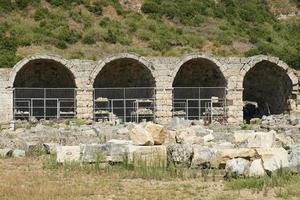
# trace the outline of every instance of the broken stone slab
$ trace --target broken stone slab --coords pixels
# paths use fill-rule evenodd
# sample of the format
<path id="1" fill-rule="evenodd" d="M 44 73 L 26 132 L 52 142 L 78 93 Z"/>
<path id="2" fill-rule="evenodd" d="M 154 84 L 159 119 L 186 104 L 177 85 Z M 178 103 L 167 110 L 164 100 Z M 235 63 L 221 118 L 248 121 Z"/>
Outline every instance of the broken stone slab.
<path id="1" fill-rule="evenodd" d="M 6 149 L 0 149 L 0 157 L 4 158 L 7 157 L 11 157 L 13 153 L 13 150 L 9 148 L 4 148 Z"/>
<path id="2" fill-rule="evenodd" d="M 165 136 L 164 127 L 161 125 L 156 124 L 149 122 L 151 123 L 147 123 L 146 127 L 145 125 L 145 130 L 149 132 L 152 136 L 154 143 L 154 145 L 159 145 L 163 144 L 165 140 Z"/>
<path id="3" fill-rule="evenodd" d="M 226 161 L 235 158 L 243 158 L 249 160 L 250 160 L 256 157 L 257 155 L 255 149 L 247 148 L 236 148 L 234 149 L 217 149 L 215 155 L 212 160 L 212 166 L 218 168 L 224 166 L 225 168 Z"/>
<path id="4" fill-rule="evenodd" d="M 261 158 L 263 162 L 263 168 L 269 172 L 272 172 L 281 168 L 285 168 L 289 166 L 288 157 L 288 153 L 285 149 L 281 148 L 259 148 L 261 149 L 256 149 L 256 150 L 258 154 Z"/>
<path id="5" fill-rule="evenodd" d="M 293 138 L 284 134 L 276 134 L 275 137 L 277 146 L 280 147 L 290 147 L 294 145 L 294 140 L 292 139 Z"/>
<path id="6" fill-rule="evenodd" d="M 12 157 L 18 158 L 21 157 L 25 157 L 26 154 L 24 150 L 16 149 L 15 149 L 12 154 Z"/>
<path id="7" fill-rule="evenodd" d="M 300 173 L 300 143 L 296 143 L 298 144 L 293 145 L 290 150 L 289 159 L 289 169 L 295 172 L 296 172 Z"/>
<path id="8" fill-rule="evenodd" d="M 127 153 L 128 158 L 128 162 L 138 166 L 139 165 L 144 165 L 158 167 L 165 167 L 167 163 L 167 155 L 166 146 L 162 145 L 158 146 L 137 146 L 131 145 L 129 146 L 128 147 L 128 155 Z"/>
<path id="9" fill-rule="evenodd" d="M 249 171 L 249 176 L 254 177 L 260 177 L 265 175 L 265 171 L 263 167 L 263 161 L 260 159 L 257 159 L 253 160 L 250 166 Z"/>
<path id="10" fill-rule="evenodd" d="M 241 158 L 236 158 L 228 160 L 227 159 L 226 164 L 225 170 L 226 174 L 225 177 L 230 178 L 236 178 L 242 176 L 246 177 L 247 176 L 249 175 L 249 171 L 250 163 L 248 160 Z"/>
<path id="11" fill-rule="evenodd" d="M 191 163 L 193 152 L 193 150 L 192 145 L 186 144 L 172 144 L 168 146 L 167 147 L 167 156 L 168 164 L 170 165 L 181 166 L 185 166 L 189 167 Z"/>
<path id="12" fill-rule="evenodd" d="M 58 146 L 60 145 L 57 143 L 43 143 L 43 147 L 44 147 L 46 153 L 49 154 L 56 154 L 57 145 Z"/>
<path id="13" fill-rule="evenodd" d="M 198 137 L 193 129 L 189 128 L 185 129 L 183 129 L 176 131 L 176 134 L 175 138 L 177 143 L 182 144 L 191 144 L 189 145 L 196 144 L 204 144 L 204 139 L 202 137 Z"/>
<path id="14" fill-rule="evenodd" d="M 81 156 L 81 160 L 84 162 L 91 163 L 98 162 L 102 162 L 106 160 L 107 150 L 106 144 L 81 144 L 80 146 Z"/>
<path id="15" fill-rule="evenodd" d="M 80 155 L 81 157 L 80 150 L 80 146 L 57 146 L 57 150 L 56 148 L 57 154 L 57 162 L 60 163 L 65 163 L 76 162 L 80 160 Z"/>
<path id="16" fill-rule="evenodd" d="M 123 162 L 123 161 L 128 158 L 126 157 L 129 151 L 129 147 L 134 145 L 132 141 L 123 140 L 119 140 L 113 139 L 106 143 L 106 151 L 107 149 L 106 160 L 109 162 L 114 162 L 112 163 L 119 162 Z"/>
<path id="17" fill-rule="evenodd" d="M 194 168 L 201 168 L 201 169 L 205 168 L 209 168 L 211 164 L 211 162 L 214 156 L 215 152 L 213 149 L 206 147 L 204 147 L 200 145 L 194 145 L 193 148 L 193 154 L 191 163 L 191 167 Z"/>
<path id="18" fill-rule="evenodd" d="M 194 130 L 196 135 L 202 137 L 207 136 L 205 135 L 209 135 L 213 133 L 213 130 L 203 128 L 203 126 L 197 125 L 193 126 L 191 126 L 190 129 Z"/>
<path id="19" fill-rule="evenodd" d="M 250 148 L 271 148 L 275 146 L 275 140 L 276 132 L 274 131 L 270 131 L 268 132 L 256 132 L 248 138 L 248 142 L 247 147 Z"/>
<path id="20" fill-rule="evenodd" d="M 237 130 L 239 131 L 234 131 L 234 143 L 238 143 L 236 144 L 247 142 L 248 140 L 255 132 L 254 130 Z"/>
<path id="21" fill-rule="evenodd" d="M 136 146 L 137 145 L 146 146 L 150 146 L 154 145 L 154 141 L 152 135 L 141 125 L 136 125 L 130 132 L 129 134 L 130 138 Z"/>

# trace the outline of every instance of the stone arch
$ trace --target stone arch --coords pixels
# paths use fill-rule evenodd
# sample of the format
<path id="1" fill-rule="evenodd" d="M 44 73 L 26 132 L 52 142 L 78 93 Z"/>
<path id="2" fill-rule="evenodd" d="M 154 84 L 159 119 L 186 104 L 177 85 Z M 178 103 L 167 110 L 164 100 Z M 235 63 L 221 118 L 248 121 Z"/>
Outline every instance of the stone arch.
<path id="1" fill-rule="evenodd" d="M 198 55 L 190 55 L 183 58 L 176 66 L 175 70 L 170 75 L 173 79 L 172 83 L 173 91 L 173 115 L 177 116 L 181 115 L 185 115 L 185 118 L 190 119 L 199 119 L 205 117 L 205 109 L 212 101 L 212 99 L 217 99 L 216 101 L 220 109 L 218 110 L 223 110 L 226 99 L 226 93 L 227 81 L 224 74 L 226 70 L 224 66 L 217 60 L 213 58 L 208 56 Z"/>
<path id="2" fill-rule="evenodd" d="M 90 76 L 92 85 L 94 89 L 94 121 L 104 120 L 107 116 L 102 112 L 105 108 L 105 106 L 109 108 L 109 115 L 113 115 L 125 122 L 131 121 L 135 121 L 139 122 L 144 119 L 147 120 L 154 120 L 155 94 L 156 81 L 155 78 L 154 73 L 156 73 L 152 63 L 135 54 L 129 54 L 125 53 L 103 59 L 105 60 L 100 61 Z M 101 102 L 104 98 L 105 103 Z M 142 114 L 143 118 L 138 117 Z"/>
<path id="3" fill-rule="evenodd" d="M 197 60 L 195 59 L 202 60 L 206 60 L 210 62 L 215 65 L 224 77 L 228 76 L 227 75 L 226 71 L 227 69 L 227 67 L 226 67 L 222 64 L 215 58 L 210 56 L 198 54 L 190 54 L 186 56 L 185 55 L 182 59 L 181 57 L 180 61 L 175 65 L 175 69 L 170 72 L 169 76 L 172 77 L 174 83 L 174 80 L 177 74 L 183 65 L 188 62 L 192 60 Z"/>
<path id="4" fill-rule="evenodd" d="M 119 54 L 107 57 L 104 59 L 98 62 L 98 63 L 92 72 L 90 76 L 90 84 L 93 85 L 94 85 L 98 75 L 100 74 L 103 69 L 114 62 L 118 62 L 118 61 L 122 62 L 122 60 L 125 61 L 132 61 L 138 64 L 146 69 L 150 74 L 148 75 L 152 77 L 150 78 L 153 78 L 154 84 L 153 84 L 155 87 L 156 83 L 155 77 L 157 77 L 155 69 L 152 63 L 141 56 L 131 53 L 121 53 L 123 54 Z"/>
<path id="5" fill-rule="evenodd" d="M 262 117 L 263 115 L 276 114 L 280 114 L 290 110 L 291 109 L 288 100 L 295 98 L 292 96 L 298 89 L 298 80 L 296 76 L 293 72 L 291 68 L 289 68 L 287 64 L 275 57 L 265 56 L 255 56 L 249 58 L 248 65 L 243 68 L 241 73 L 243 76 L 243 84 L 244 92 L 243 90 L 244 112 L 244 119 L 249 122 L 250 119 L 254 117 Z"/>
<path id="6" fill-rule="evenodd" d="M 72 65 L 70 61 L 63 59 L 63 58 L 56 55 L 34 55 L 25 58 L 18 62 L 13 68 L 10 74 L 9 83 L 9 87 L 12 88 L 15 86 L 16 80 L 19 76 L 21 76 L 22 71 L 23 71 L 27 70 L 25 68 L 31 65 L 37 65 L 41 64 L 40 67 L 44 67 L 43 62 L 50 64 L 55 65 L 61 70 L 61 72 L 67 73 L 67 74 L 73 83 L 73 87 L 76 88 L 78 85 L 76 77 L 76 72 L 73 65 Z"/>
<path id="7" fill-rule="evenodd" d="M 75 72 L 72 63 L 60 57 L 53 55 L 36 55 L 25 58 L 15 65 L 10 75 L 9 83 L 9 87 L 13 89 L 13 96 L 14 100 L 13 107 L 13 111 L 14 119 L 24 119 L 28 120 L 33 117 L 37 119 L 47 119 L 70 118 L 74 118 L 76 114 L 76 103 L 75 99 L 77 83 L 76 83 Z"/>

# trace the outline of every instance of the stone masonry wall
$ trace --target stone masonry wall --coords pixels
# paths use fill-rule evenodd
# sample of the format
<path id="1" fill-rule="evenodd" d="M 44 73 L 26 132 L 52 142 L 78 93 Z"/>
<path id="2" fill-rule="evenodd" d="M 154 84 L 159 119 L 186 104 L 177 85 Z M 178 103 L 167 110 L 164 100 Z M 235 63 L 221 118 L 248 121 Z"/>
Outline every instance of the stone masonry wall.
<path id="1" fill-rule="evenodd" d="M 97 62 L 93 61 L 71 60 L 67 60 L 55 55 L 33 55 L 22 60 L 11 69 L 0 69 L 0 122 L 8 121 L 13 118 L 13 85 L 16 75 L 26 63 L 36 59 L 50 59 L 60 63 L 66 67 L 74 76 L 77 89 L 76 90 L 77 118 L 91 119 L 93 116 L 93 84 L 96 77 L 101 70 L 106 64 L 118 59 L 126 58 L 135 59 L 149 69 L 155 79 L 156 91 L 156 109 L 155 113 L 157 122 L 164 124 L 168 122 L 172 116 L 172 85 L 175 77 L 181 66 L 192 59 L 206 59 L 214 63 L 220 70 L 227 82 L 227 107 L 228 121 L 231 123 L 240 123 L 243 119 L 243 83 L 246 73 L 259 62 L 266 61 L 273 63 L 278 67 L 283 69 L 290 79 L 293 86 L 293 92 L 295 100 L 299 99 L 298 79 L 293 70 L 278 58 L 266 56 L 257 56 L 246 58 L 238 58 L 234 57 L 226 58 L 219 58 L 205 55 L 193 54 L 181 57 L 151 57 L 149 58 L 130 53 L 123 53 L 109 56 Z"/>

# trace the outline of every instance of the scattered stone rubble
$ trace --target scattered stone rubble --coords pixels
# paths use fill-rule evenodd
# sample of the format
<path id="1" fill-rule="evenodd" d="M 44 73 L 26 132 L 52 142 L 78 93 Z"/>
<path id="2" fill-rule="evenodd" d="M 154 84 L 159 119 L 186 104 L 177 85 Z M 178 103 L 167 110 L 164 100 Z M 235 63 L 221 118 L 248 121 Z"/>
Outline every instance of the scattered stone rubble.
<path id="1" fill-rule="evenodd" d="M 80 162 L 89 163 L 100 162 L 104 164 L 127 162 L 134 164 L 139 160 L 143 160 L 148 164 L 159 164 L 180 166 L 196 169 L 225 169 L 226 177 L 264 176 L 282 168 L 287 168 L 296 172 L 300 172 L 300 143 L 299 136 L 300 120 L 294 116 L 287 117 L 283 115 L 265 117 L 257 124 L 258 119 L 252 121 L 254 130 L 243 130 L 239 127 L 234 127 L 227 129 L 218 127 L 218 125 L 206 126 L 198 122 L 174 118 L 168 126 L 163 126 L 150 122 L 145 122 L 138 124 L 130 123 L 123 125 L 113 125 L 102 123 L 91 122 L 81 125 L 62 123 L 41 122 L 31 127 L 18 128 L 14 131 L 7 129 L 2 130 L 0 136 L 0 157 L 21 157 L 33 155 L 37 153 L 57 154 L 57 163 Z"/>

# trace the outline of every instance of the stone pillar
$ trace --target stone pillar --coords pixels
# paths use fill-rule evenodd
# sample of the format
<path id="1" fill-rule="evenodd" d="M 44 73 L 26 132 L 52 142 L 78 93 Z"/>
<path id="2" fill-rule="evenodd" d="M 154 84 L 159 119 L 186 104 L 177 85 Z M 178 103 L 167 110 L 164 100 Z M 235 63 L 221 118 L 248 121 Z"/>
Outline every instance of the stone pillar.
<path id="1" fill-rule="evenodd" d="M 172 88 L 166 89 L 168 88 L 157 88 L 156 91 L 156 104 L 155 117 L 155 121 L 160 124 L 165 124 L 169 123 L 172 117 L 172 94 L 173 96 Z"/>
<path id="2" fill-rule="evenodd" d="M 0 92 L 1 96 L 0 97 L 0 122 L 8 122 L 12 120 L 13 120 L 13 89 L 9 88 L 0 88 Z"/>
<path id="3" fill-rule="evenodd" d="M 76 92 L 77 113 L 77 118 L 84 119 L 92 119 L 93 117 L 93 89 L 77 89 Z"/>
<path id="4" fill-rule="evenodd" d="M 243 123 L 243 88 L 238 88 L 236 89 L 229 89 L 227 93 L 227 107 L 228 123 L 233 124 Z"/>

